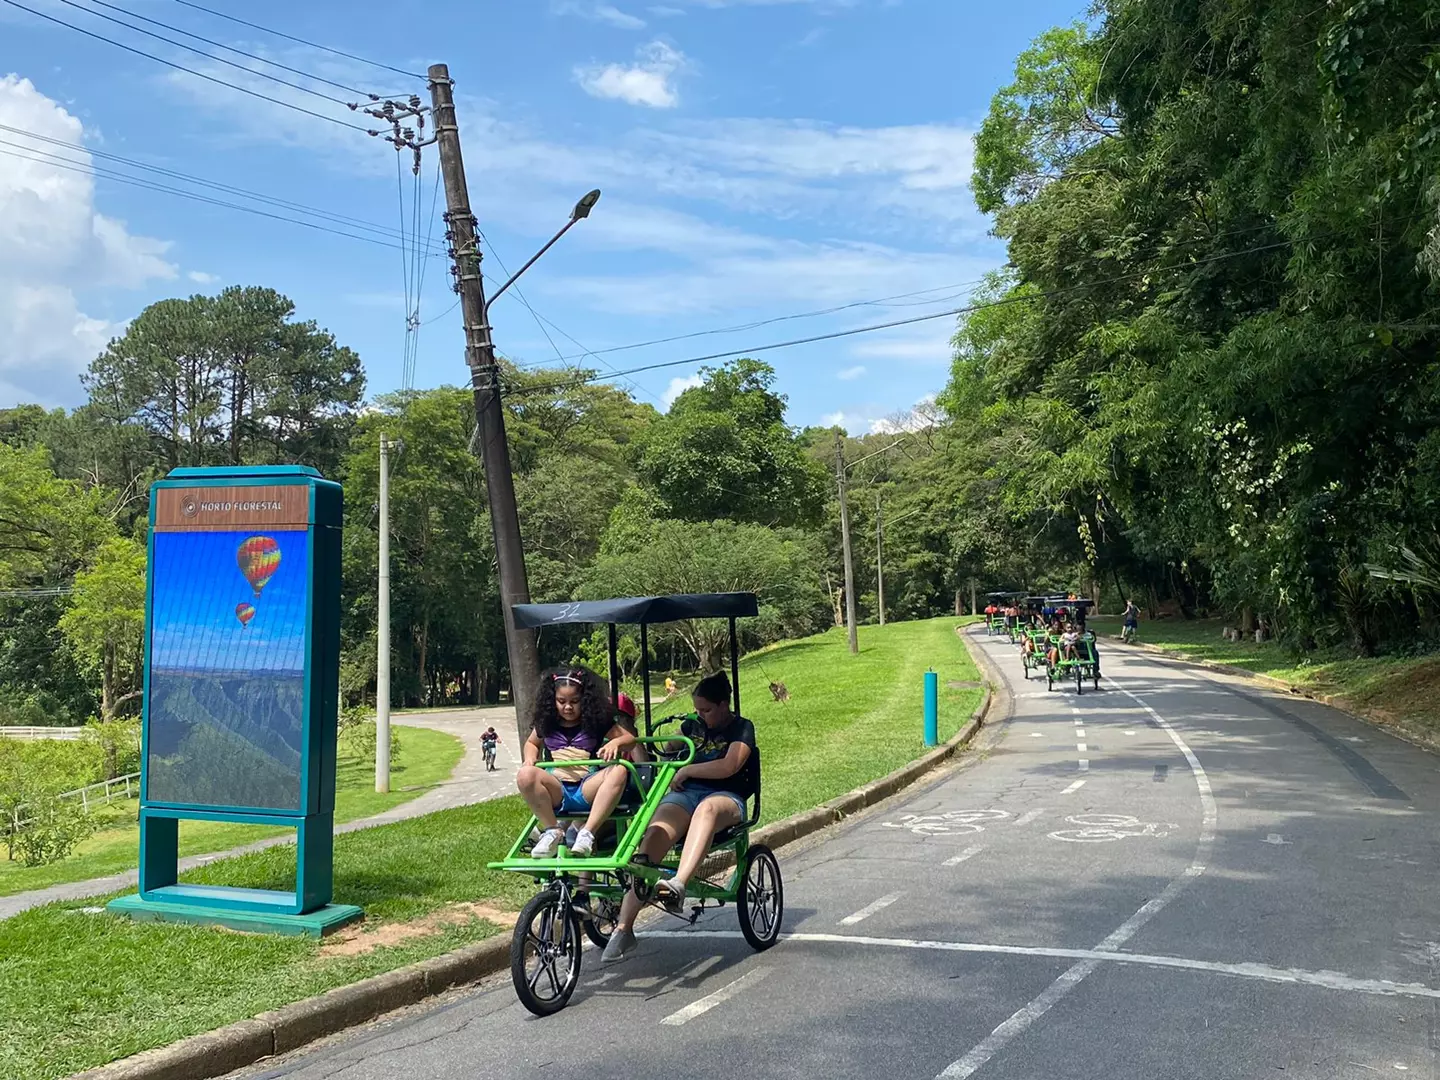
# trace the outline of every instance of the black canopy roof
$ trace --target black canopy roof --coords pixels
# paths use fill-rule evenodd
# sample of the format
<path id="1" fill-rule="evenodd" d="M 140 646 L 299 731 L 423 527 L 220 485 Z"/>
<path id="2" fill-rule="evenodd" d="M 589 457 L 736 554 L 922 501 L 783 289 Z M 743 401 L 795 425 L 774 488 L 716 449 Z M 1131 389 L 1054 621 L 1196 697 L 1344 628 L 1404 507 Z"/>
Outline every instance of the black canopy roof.
<path id="1" fill-rule="evenodd" d="M 653 624 L 700 618 L 750 617 L 758 615 L 758 601 L 754 593 L 736 592 L 623 598 L 565 603 L 513 605 L 515 624 L 522 628 L 535 628 L 553 624 L 586 623 Z"/>

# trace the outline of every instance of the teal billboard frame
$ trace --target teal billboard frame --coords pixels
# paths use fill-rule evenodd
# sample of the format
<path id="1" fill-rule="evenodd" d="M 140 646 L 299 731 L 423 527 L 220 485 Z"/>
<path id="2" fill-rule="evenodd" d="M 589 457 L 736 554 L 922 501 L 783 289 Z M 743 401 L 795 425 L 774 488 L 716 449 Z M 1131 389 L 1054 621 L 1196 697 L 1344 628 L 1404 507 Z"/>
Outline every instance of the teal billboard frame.
<path id="1" fill-rule="evenodd" d="M 359 907 L 333 904 L 333 843 L 339 667 L 342 488 L 301 465 L 175 469 L 151 486 L 144 656 L 140 802 L 139 893 L 112 901 L 110 909 L 135 918 L 222 924 L 240 929 L 319 935 L 361 917 Z M 224 805 L 157 792 L 152 775 L 152 659 L 156 635 L 157 534 L 168 532 L 225 533 L 274 529 L 278 535 L 305 532 L 303 676 L 297 800 L 291 805 Z M 181 820 L 221 821 L 296 829 L 296 886 L 293 892 L 179 883 L 178 834 Z M 247 488 L 257 494 L 250 500 L 239 494 Z"/>

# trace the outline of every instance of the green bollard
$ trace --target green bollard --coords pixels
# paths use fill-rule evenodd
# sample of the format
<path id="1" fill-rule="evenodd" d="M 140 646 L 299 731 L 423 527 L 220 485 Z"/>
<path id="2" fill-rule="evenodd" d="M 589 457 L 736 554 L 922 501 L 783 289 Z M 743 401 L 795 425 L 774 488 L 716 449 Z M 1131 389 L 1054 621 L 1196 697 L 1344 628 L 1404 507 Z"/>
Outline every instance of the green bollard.
<path id="1" fill-rule="evenodd" d="M 938 675 L 932 670 L 925 673 L 925 726 L 924 735 L 926 747 L 935 747 L 938 742 Z"/>

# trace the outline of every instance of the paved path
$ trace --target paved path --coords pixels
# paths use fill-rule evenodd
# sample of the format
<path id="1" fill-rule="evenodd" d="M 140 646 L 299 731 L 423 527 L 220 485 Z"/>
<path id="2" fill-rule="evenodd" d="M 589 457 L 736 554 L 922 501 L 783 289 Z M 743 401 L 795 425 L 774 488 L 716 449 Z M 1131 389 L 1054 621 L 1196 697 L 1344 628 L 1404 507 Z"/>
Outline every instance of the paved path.
<path id="1" fill-rule="evenodd" d="M 449 779 L 417 797 L 378 814 L 336 825 L 335 832 L 339 834 L 416 817 L 438 810 L 475 803 L 513 791 L 513 778 L 520 762 L 516 741 L 513 706 L 404 714 L 393 717 L 393 724 L 438 730 L 461 738 L 466 751 Z M 50 902 L 99 896 L 138 885 L 138 871 L 131 871 L 0 897 L 0 920 Z M 178 861 L 181 872 L 230 856 L 295 842 L 293 833 L 287 832 L 225 851 L 184 857 Z M 489 726 L 495 726 L 501 737 L 496 772 L 486 772 L 478 736 Z"/>
<path id="2" fill-rule="evenodd" d="M 649 933 L 626 962 L 606 969 L 587 951 L 581 987 L 568 1010 L 539 1021 L 518 1006 L 507 977 L 242 1073 L 253 1080 L 388 1080 L 397 1069 L 432 1080 L 545 1076 L 548 1080 L 798 1078 L 1153 1080 L 1157 1078 L 1354 1080 L 1379 1075 L 1436 1076 L 1440 951 L 1434 881 L 1440 791 L 1437 758 L 1313 702 L 1277 695 L 1237 679 L 1112 645 L 1105 649 L 1106 685 L 1081 696 L 1024 680 L 1012 647 L 983 640 L 1008 681 L 1013 718 L 984 734 L 975 754 L 934 782 L 781 854 L 786 889 L 785 940 L 757 956 L 738 937 L 733 909 L 723 909 L 692 928 Z"/>

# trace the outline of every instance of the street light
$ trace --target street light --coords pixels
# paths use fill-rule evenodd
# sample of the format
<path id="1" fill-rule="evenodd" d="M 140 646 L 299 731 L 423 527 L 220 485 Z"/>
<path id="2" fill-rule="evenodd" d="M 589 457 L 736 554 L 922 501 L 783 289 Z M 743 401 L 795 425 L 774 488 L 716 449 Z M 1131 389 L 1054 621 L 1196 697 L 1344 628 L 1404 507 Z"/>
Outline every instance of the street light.
<path id="1" fill-rule="evenodd" d="M 590 212 L 602 194 L 599 189 L 594 189 L 581 198 L 576 204 L 568 221 L 546 244 L 493 294 L 486 301 L 485 308 L 488 324 L 488 309 L 519 277 L 554 245 L 573 225 L 589 216 Z"/>
<path id="2" fill-rule="evenodd" d="M 476 355 L 471 361 L 478 435 L 484 467 L 511 675 L 511 698 L 516 707 L 518 735 L 523 739 L 528 729 L 533 692 L 539 678 L 539 660 L 534 631 L 515 626 L 512 606 L 530 602 L 528 584 L 501 399 L 501 384 L 489 317 L 489 307 L 578 221 L 587 217 L 601 194 L 594 189 L 577 202 L 567 223 L 488 299 L 484 295 L 484 283 L 476 262 L 473 276 L 461 271 L 462 302 L 468 296 L 479 303 L 464 308 L 467 321 L 467 341 L 472 341 Z M 478 314 L 478 326 L 470 321 Z"/>

